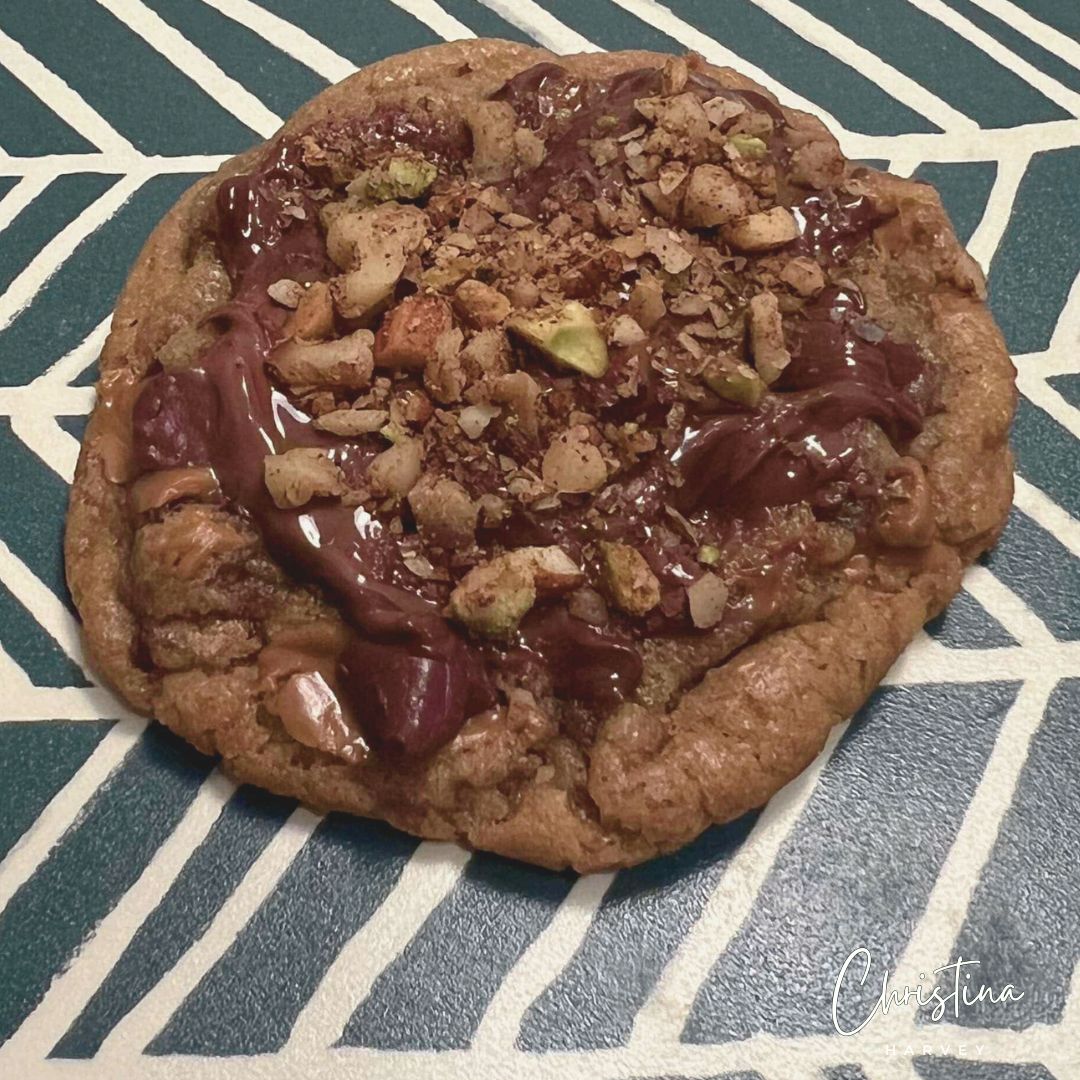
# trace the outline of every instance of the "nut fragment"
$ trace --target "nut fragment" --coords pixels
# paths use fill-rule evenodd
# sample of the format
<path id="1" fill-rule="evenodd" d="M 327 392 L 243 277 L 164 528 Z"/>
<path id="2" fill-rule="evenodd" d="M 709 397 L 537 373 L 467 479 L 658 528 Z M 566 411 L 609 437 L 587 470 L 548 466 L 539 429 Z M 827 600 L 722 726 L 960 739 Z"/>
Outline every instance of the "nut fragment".
<path id="1" fill-rule="evenodd" d="M 374 344 L 374 361 L 377 366 L 392 368 L 421 368 L 436 354 L 436 342 L 452 325 L 452 318 L 448 304 L 439 297 L 427 295 L 414 295 L 404 299 L 387 313 L 377 333 Z"/>
<path id="2" fill-rule="evenodd" d="M 601 542 L 600 547 L 601 564 L 604 587 L 611 601 L 627 614 L 642 615 L 656 607 L 660 600 L 660 586 L 657 578 L 640 552 L 632 546 L 623 543 Z"/>
<path id="3" fill-rule="evenodd" d="M 776 206 L 767 211 L 759 212 L 725 226 L 723 232 L 724 239 L 734 250 L 746 252 L 764 251 L 781 247 L 796 239 L 800 234 L 800 229 L 791 211 L 784 207 Z"/>
<path id="4" fill-rule="evenodd" d="M 696 167 L 691 174 L 683 203 L 683 218 L 690 227 L 708 228 L 728 223 L 747 214 L 752 207 L 746 190 L 727 170 L 717 165 L 705 164 Z"/>
<path id="5" fill-rule="evenodd" d="M 315 428 L 340 436 L 350 437 L 373 433 L 382 429 L 389 419 L 389 414 L 386 410 L 374 409 L 339 409 L 319 416 L 313 422 Z"/>
<path id="6" fill-rule="evenodd" d="M 724 399 L 751 407 L 758 405 L 766 390 L 765 384 L 761 376 L 746 364 L 728 357 L 717 357 L 708 364 L 702 374 L 703 380 L 712 391 Z"/>
<path id="7" fill-rule="evenodd" d="M 517 126 L 517 118 L 512 106 L 506 102 L 486 100 L 474 103 L 466 112 L 465 119 L 471 131 L 473 144 L 472 165 L 474 175 L 483 182 L 502 179 L 508 176 L 513 166 L 515 155 L 514 133 Z"/>
<path id="8" fill-rule="evenodd" d="M 292 279 L 283 278 L 271 283 L 266 290 L 269 297 L 277 303 L 288 308 L 295 309 L 298 305 L 305 292 L 303 285 Z"/>
<path id="9" fill-rule="evenodd" d="M 343 270 L 353 270 L 365 261 L 393 251 L 408 254 L 417 249 L 425 238 L 430 224 L 426 214 L 418 207 L 393 203 L 387 203 L 362 211 L 341 213 L 336 216 L 327 231 L 327 250 L 332 260 Z"/>
<path id="10" fill-rule="evenodd" d="M 373 371 L 372 336 L 369 331 L 361 330 L 340 339 L 324 342 L 310 342 L 295 340 L 286 340 L 271 353 L 268 362 L 278 375 L 296 393 L 316 388 L 359 389 L 368 385 Z"/>
<path id="11" fill-rule="evenodd" d="M 647 336 L 640 325 L 630 315 L 619 315 L 612 322 L 609 328 L 609 336 L 612 344 L 619 346 L 631 346 L 643 342 Z"/>
<path id="12" fill-rule="evenodd" d="M 530 438 L 535 439 L 538 434 L 538 421 L 537 402 L 541 393 L 540 385 L 524 370 L 500 376 L 492 386 L 492 400 L 508 407 L 516 418 L 521 431 Z"/>
<path id="13" fill-rule="evenodd" d="M 664 270 L 672 274 L 677 274 L 689 267 L 693 261 L 693 255 L 681 242 L 678 235 L 673 230 L 654 226 L 645 226 L 645 249 L 655 255 Z"/>
<path id="14" fill-rule="evenodd" d="M 521 619 L 535 603 L 539 595 L 562 593 L 576 588 L 584 581 L 584 575 L 570 557 L 557 546 L 544 547 L 526 547 L 502 554 L 471 570 L 453 591 L 450 598 L 449 613 L 475 632 L 490 637 L 508 637 L 516 628 Z"/>
<path id="15" fill-rule="evenodd" d="M 337 465 L 331 460 L 325 450 L 313 448 L 291 449 L 279 455 L 267 455 L 264 459 L 264 478 L 266 486 L 278 508 L 286 509 L 303 506 L 316 496 L 338 496 L 344 494 L 346 488 Z"/>
<path id="16" fill-rule="evenodd" d="M 824 273 L 820 265 L 812 258 L 805 256 L 800 256 L 788 261 L 780 271 L 779 278 L 801 296 L 807 297 L 817 295 L 825 287 L 826 281 Z"/>
<path id="17" fill-rule="evenodd" d="M 754 295 L 749 306 L 749 325 L 751 350 L 757 372 L 765 383 L 771 385 L 790 362 L 791 356 L 785 344 L 782 321 L 776 296 L 768 292 Z"/>
<path id="18" fill-rule="evenodd" d="M 480 437 L 491 421 L 501 413 L 501 409 L 498 405 L 484 404 L 469 405 L 461 410 L 457 417 L 458 427 L 471 439 L 476 439 Z"/>
<path id="19" fill-rule="evenodd" d="M 509 637 L 536 600 L 536 590 L 531 573 L 526 565 L 504 554 L 470 570 L 450 594 L 448 613 L 476 633 L 487 637 L 502 638 Z"/>
<path id="20" fill-rule="evenodd" d="M 333 335 L 334 326 L 334 315 L 332 299 L 328 284 L 324 282 L 315 282 L 305 290 L 286 329 L 295 337 L 311 341 L 323 340 Z"/>
<path id="21" fill-rule="evenodd" d="M 438 176 L 438 169 L 434 164 L 421 157 L 410 154 L 394 154 L 363 173 L 348 185 L 348 193 L 377 202 L 420 199 Z"/>
<path id="22" fill-rule="evenodd" d="M 380 494 L 403 497 L 408 494 L 420 477 L 422 466 L 422 443 L 420 439 L 405 437 L 375 457 L 369 466 L 367 478 L 373 490 Z"/>
<path id="23" fill-rule="evenodd" d="M 459 315 L 473 326 L 481 329 L 494 327 L 508 317 L 511 311 L 510 301 L 500 292 L 491 286 L 474 279 L 469 279 L 462 282 L 454 292 L 454 306 Z"/>
<path id="24" fill-rule="evenodd" d="M 640 278 L 631 291 L 627 307 L 631 317 L 646 330 L 653 329 L 665 315 L 667 310 L 664 302 L 662 285 L 652 276 Z"/>
<path id="25" fill-rule="evenodd" d="M 462 485 L 449 477 L 425 475 L 409 491 L 408 500 L 422 538 L 435 545 L 448 548 L 469 546 L 473 542 L 478 518 L 479 508 Z"/>
<path id="26" fill-rule="evenodd" d="M 706 573 L 686 589 L 691 619 L 695 627 L 705 629 L 714 626 L 723 618 L 729 591 L 723 580 L 713 573 Z"/>
<path id="27" fill-rule="evenodd" d="M 541 471 L 544 481 L 560 492 L 571 493 L 590 492 L 601 486 L 607 480 L 607 468 L 600 450 L 589 441 L 589 429 L 583 425 L 578 425 L 554 438 L 543 458 Z"/>
<path id="28" fill-rule="evenodd" d="M 552 314 L 541 317 L 518 316 L 508 321 L 507 328 L 538 349 L 557 364 L 596 378 L 600 377 L 608 370 L 609 362 L 606 344 L 588 308 L 576 301 L 569 301 Z"/>

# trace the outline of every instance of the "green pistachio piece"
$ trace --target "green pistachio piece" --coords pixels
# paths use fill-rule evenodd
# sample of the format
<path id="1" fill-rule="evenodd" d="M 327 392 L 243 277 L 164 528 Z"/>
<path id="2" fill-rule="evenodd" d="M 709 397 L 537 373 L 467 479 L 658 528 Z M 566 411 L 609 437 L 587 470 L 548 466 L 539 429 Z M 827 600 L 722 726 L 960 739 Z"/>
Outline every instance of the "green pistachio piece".
<path id="1" fill-rule="evenodd" d="M 700 547 L 698 553 L 698 561 L 704 565 L 712 566 L 718 564 L 721 558 L 721 552 L 719 548 L 714 545 L 707 544 Z"/>
<path id="2" fill-rule="evenodd" d="M 704 382 L 715 393 L 729 401 L 756 408 L 767 388 L 760 376 L 746 364 L 728 359 L 712 362 L 703 373 Z"/>
<path id="3" fill-rule="evenodd" d="M 557 364 L 595 378 L 603 376 L 608 369 L 609 361 L 606 344 L 588 309 L 577 301 L 569 301 L 554 314 L 544 317 L 517 317 L 507 322 L 507 328 L 538 349 Z"/>
<path id="4" fill-rule="evenodd" d="M 730 136 L 729 141 L 743 158 L 756 159 L 763 157 L 767 151 L 766 143 L 759 137 L 746 134 L 737 134 Z"/>
<path id="5" fill-rule="evenodd" d="M 426 159 L 405 155 L 393 155 L 373 168 L 362 173 L 349 186 L 349 194 L 359 194 L 376 203 L 397 200 L 412 200 L 420 198 L 432 184 L 438 175 L 437 167 Z"/>

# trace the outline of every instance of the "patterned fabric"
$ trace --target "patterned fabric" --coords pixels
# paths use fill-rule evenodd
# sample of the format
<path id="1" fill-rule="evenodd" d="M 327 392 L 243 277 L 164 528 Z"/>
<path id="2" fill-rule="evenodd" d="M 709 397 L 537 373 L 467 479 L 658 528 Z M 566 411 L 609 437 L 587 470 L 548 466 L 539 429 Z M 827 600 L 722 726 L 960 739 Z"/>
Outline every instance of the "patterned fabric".
<path id="1" fill-rule="evenodd" d="M 0 722 L 0 1077 L 294 1078 L 506 1077 L 1019 1080 L 1080 1078 L 1080 482 L 1080 6 L 1069 0 L 358 0 L 7 0 L 0 8 Z M 967 576 L 964 594 L 914 645 L 864 711 L 832 738 L 818 762 L 759 814 L 709 832 L 681 853 L 624 873 L 577 879 L 406 837 L 379 824 L 315 815 L 286 801 L 231 784 L 193 750 L 128 712 L 85 668 L 58 546 L 65 504 L 112 303 L 147 231 L 194 178 L 255 141 L 319 89 L 363 64 L 404 49 L 473 34 L 532 40 L 557 50 L 689 47 L 759 78 L 789 103 L 815 109 L 833 125 L 847 153 L 936 183 L 967 246 L 989 271 L 991 300 L 1020 370 L 1017 502 L 1000 548 Z M 911 1002 L 878 1013 L 858 1036 L 840 1036 L 832 1020 L 833 988 L 846 957 L 863 946 L 873 959 L 867 980 L 856 962 L 839 995 L 839 1026 L 851 1029 L 871 1011 L 887 972 L 890 988 L 948 986 L 937 968 L 965 958 L 971 987 L 1014 985 L 1023 998 L 951 1008 L 939 1021 Z"/>

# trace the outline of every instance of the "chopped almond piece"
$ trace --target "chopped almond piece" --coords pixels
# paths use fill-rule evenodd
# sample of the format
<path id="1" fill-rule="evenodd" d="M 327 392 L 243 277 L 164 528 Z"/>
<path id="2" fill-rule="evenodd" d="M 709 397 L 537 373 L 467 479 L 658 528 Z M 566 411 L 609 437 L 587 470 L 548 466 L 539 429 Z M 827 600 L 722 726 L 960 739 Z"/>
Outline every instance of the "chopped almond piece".
<path id="1" fill-rule="evenodd" d="M 707 228 L 728 223 L 747 214 L 752 208 L 749 196 L 744 187 L 725 169 L 717 165 L 705 164 L 696 167 L 691 174 L 683 202 L 683 219 L 692 227 Z"/>
<path id="2" fill-rule="evenodd" d="M 513 144 L 519 162 L 527 169 L 535 169 L 544 161 L 546 150 L 544 142 L 537 134 L 530 129 L 519 127 L 513 132 Z"/>
<path id="3" fill-rule="evenodd" d="M 390 202 L 358 212 L 343 211 L 335 217 L 327 231 L 327 250 L 332 260 L 343 270 L 354 270 L 367 259 L 392 250 L 408 254 L 417 249 L 426 236 L 430 223 L 424 211 L 414 206 Z"/>
<path id="4" fill-rule="evenodd" d="M 469 279 L 459 284 L 454 294 L 454 307 L 461 317 L 474 326 L 482 329 L 496 326 L 510 315 L 511 309 L 510 301 L 498 290 L 475 279 Z"/>
<path id="5" fill-rule="evenodd" d="M 492 386 L 492 400 L 508 406 L 518 421 L 521 431 L 531 438 L 536 438 L 538 431 L 537 403 L 541 392 L 539 384 L 527 372 L 519 371 L 500 376 Z"/>
<path id="6" fill-rule="evenodd" d="M 389 419 L 389 414 L 386 410 L 376 409 L 341 409 L 325 413 L 313 421 L 315 428 L 340 436 L 349 437 L 378 432 L 385 426 Z"/>
<path id="7" fill-rule="evenodd" d="M 338 496 L 344 494 L 346 488 L 337 465 L 332 462 L 324 450 L 312 448 L 291 449 L 280 455 L 267 455 L 264 460 L 264 476 L 266 486 L 277 506 L 284 509 L 303 506 L 316 496 Z"/>
<path id="8" fill-rule="evenodd" d="M 641 326 L 630 315 L 620 315 L 613 320 L 609 328 L 609 338 L 612 344 L 619 346 L 631 346 L 643 342 L 647 336 Z"/>
<path id="9" fill-rule="evenodd" d="M 576 588 L 583 583 L 585 577 L 582 571 L 566 552 L 556 545 L 545 547 L 528 547 L 517 549 L 509 554 L 509 558 L 519 562 L 526 567 L 531 575 L 535 588 L 540 595 L 560 594 Z"/>
<path id="10" fill-rule="evenodd" d="M 435 354 L 437 341 L 452 325 L 452 318 L 448 303 L 438 297 L 418 294 L 406 298 L 388 312 L 376 336 L 374 346 L 374 361 L 377 366 L 393 368 L 422 368 Z"/>
<path id="11" fill-rule="evenodd" d="M 656 256 L 664 270 L 672 274 L 677 274 L 689 267 L 693 261 L 693 256 L 682 243 L 674 230 L 653 226 L 645 226 L 645 246 L 648 251 Z"/>
<path id="12" fill-rule="evenodd" d="M 424 374 L 424 385 L 435 399 L 444 404 L 449 404 L 460 399 L 468 380 L 460 353 L 464 337 L 460 329 L 453 328 L 446 331 L 436 340 L 433 354 L 426 363 Z"/>
<path id="13" fill-rule="evenodd" d="M 560 492 L 575 493 L 594 491 L 607 480 L 607 468 L 600 450 L 590 442 L 588 428 L 583 425 L 578 425 L 556 437 L 551 443 L 543 458 L 541 471 L 544 481 Z"/>
<path id="14" fill-rule="evenodd" d="M 812 258 L 805 256 L 801 256 L 792 259 L 786 263 L 779 273 L 779 278 L 801 296 L 811 297 L 820 293 L 826 284 L 825 274 L 820 265 Z"/>
<path id="15" fill-rule="evenodd" d="M 375 457 L 369 466 L 367 478 L 371 486 L 377 493 L 402 497 L 408 494 L 421 476 L 422 444 L 420 439 L 405 437 Z"/>
<path id="16" fill-rule="evenodd" d="M 274 282 L 267 287 L 267 294 L 277 303 L 287 308 L 296 309 L 305 291 L 303 285 L 293 279 L 281 279 Z"/>
<path id="17" fill-rule="evenodd" d="M 738 251 L 753 252 L 769 250 L 784 246 L 797 238 L 800 234 L 799 226 L 790 210 L 784 207 L 778 206 L 767 211 L 759 212 L 725 226 L 723 233 L 725 239 L 732 248 Z"/>
<path id="18" fill-rule="evenodd" d="M 712 573 L 706 573 L 686 589 L 691 617 L 694 626 L 703 629 L 711 628 L 722 620 L 727 602 L 729 590 L 721 578 Z"/>
<path id="19" fill-rule="evenodd" d="M 790 362 L 791 357 L 785 343 L 782 320 L 776 296 L 767 292 L 753 296 L 749 306 L 749 326 L 751 350 L 757 372 L 766 384 L 771 385 Z"/>
<path id="20" fill-rule="evenodd" d="M 315 282 L 306 289 L 301 297 L 294 313 L 287 325 L 292 336 L 308 341 L 324 340 L 332 336 L 334 329 L 334 314 L 332 298 L 328 284 L 324 282 Z"/>
<path id="21" fill-rule="evenodd" d="M 478 506 L 462 485 L 452 478 L 429 475 L 422 476 L 409 492 L 408 500 L 422 538 L 426 541 L 445 548 L 467 547 L 473 543 L 479 510 Z"/>
<path id="22" fill-rule="evenodd" d="M 653 609 L 660 602 L 660 586 L 657 578 L 640 552 L 632 546 L 621 543 L 601 542 L 600 551 L 603 583 L 611 601 L 624 612 L 633 615 L 642 615 Z"/>
<path id="23" fill-rule="evenodd" d="M 646 330 L 653 329 L 665 315 L 667 310 L 664 300 L 663 289 L 659 281 L 650 276 L 640 278 L 631 291 L 628 303 L 628 311 L 638 324 Z"/>
<path id="24" fill-rule="evenodd" d="M 340 339 L 317 343 L 292 340 L 286 340 L 271 353 L 268 363 L 294 392 L 301 393 L 315 388 L 358 389 L 368 386 L 373 372 L 372 336 L 369 331 L 361 330 Z"/>

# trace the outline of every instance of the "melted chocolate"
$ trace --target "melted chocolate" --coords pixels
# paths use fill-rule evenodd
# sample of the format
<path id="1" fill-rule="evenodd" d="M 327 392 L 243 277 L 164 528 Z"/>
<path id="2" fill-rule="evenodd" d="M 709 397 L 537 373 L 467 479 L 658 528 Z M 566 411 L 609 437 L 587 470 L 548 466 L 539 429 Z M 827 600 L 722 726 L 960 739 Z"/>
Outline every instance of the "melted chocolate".
<path id="1" fill-rule="evenodd" d="M 263 458 L 296 447 L 323 447 L 350 477 L 361 479 L 379 446 L 374 436 L 349 441 L 324 434 L 269 381 L 264 362 L 284 334 L 286 312 L 267 297 L 266 286 L 282 277 L 309 283 L 332 275 L 310 190 L 315 187 L 297 144 L 284 142 L 254 172 L 225 181 L 218 190 L 218 249 L 235 287 L 233 300 L 213 316 L 223 332 L 191 370 L 158 374 L 147 381 L 134 408 L 134 458 L 142 471 L 210 466 L 226 499 L 250 515 L 275 558 L 297 576 L 320 583 L 337 600 L 353 632 L 340 658 L 338 675 L 372 744 L 404 754 L 426 753 L 452 738 L 466 718 L 495 702 L 490 671 L 540 668 L 556 693 L 606 709 L 634 692 L 643 672 L 634 637 L 684 626 L 685 587 L 697 571 L 690 553 L 663 547 L 651 532 L 668 502 L 707 515 L 736 507 L 741 515 L 804 499 L 823 506 L 844 492 L 858 491 L 858 425 L 871 418 L 900 441 L 920 430 L 922 361 L 914 350 L 893 342 L 867 318 L 856 292 L 829 291 L 790 328 L 792 363 L 761 409 L 690 418 L 669 463 L 660 454 L 610 487 L 621 509 L 603 520 L 603 536 L 634 538 L 654 563 L 665 590 L 660 608 L 638 622 L 615 616 L 609 633 L 572 617 L 561 603 L 532 612 L 509 648 L 474 644 L 440 614 L 446 587 L 420 581 L 404 565 L 401 543 L 384 523 L 363 510 L 320 499 L 300 509 L 278 509 L 264 484 Z M 581 143 L 607 115 L 622 129 L 633 126 L 635 99 L 661 91 L 661 73 L 649 68 L 601 83 L 582 83 L 555 64 L 540 64 L 514 78 L 497 94 L 548 139 L 544 165 L 514 182 L 520 204 L 534 211 L 552 188 L 589 197 L 616 193 L 623 180 L 622 165 L 598 169 Z M 839 259 L 869 235 L 873 215 L 860 203 L 814 196 L 801 205 L 805 250 Z M 457 130 L 431 128 L 391 109 L 341 128 L 363 148 L 408 146 L 446 158 L 461 156 L 467 147 Z M 592 501 L 582 496 L 552 513 L 518 511 L 491 539 L 509 543 L 559 543 L 578 558 L 597 530 L 586 515 Z M 597 411 L 640 408 L 662 424 L 664 386 L 640 355 L 642 390 L 633 404 L 595 387 Z M 703 97 L 735 97 L 783 122 L 782 113 L 762 95 L 732 90 L 693 72 L 687 88 Z M 671 483 L 671 463 L 682 473 L 682 486 Z M 305 208 L 303 218 L 286 212 L 288 206 Z"/>
<path id="2" fill-rule="evenodd" d="M 854 288 L 829 288 L 794 321 L 787 335 L 792 360 L 758 410 L 725 413 L 688 429 L 673 458 L 685 479 L 676 500 L 685 512 L 712 506 L 751 508 L 805 501 L 827 507 L 846 493 L 833 485 L 848 480 L 858 481 L 858 430 L 864 420 L 876 421 L 897 443 L 912 439 L 922 428 L 922 409 L 909 393 L 922 375 L 924 365 L 915 348 L 892 341 L 881 327 L 867 319 L 861 294 Z"/>

